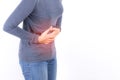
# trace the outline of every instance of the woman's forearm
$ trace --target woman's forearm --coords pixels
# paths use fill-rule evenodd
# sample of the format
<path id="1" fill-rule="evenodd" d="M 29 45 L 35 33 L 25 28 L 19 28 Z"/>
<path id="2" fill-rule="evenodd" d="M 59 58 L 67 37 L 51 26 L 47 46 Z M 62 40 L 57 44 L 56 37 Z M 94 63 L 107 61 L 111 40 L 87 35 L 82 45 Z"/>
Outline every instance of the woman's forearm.
<path id="1" fill-rule="evenodd" d="M 33 34 L 29 32 L 24 30 L 17 26 L 27 17 L 28 17 L 29 14 L 33 11 L 35 4 L 35 0 L 22 0 L 15 10 L 13 12 L 9 17 L 5 23 L 4 25 L 4 29 L 3 27 L 4 31 L 5 31 L 20 38 L 21 39 L 27 40 L 31 42 L 37 43 L 38 37 L 40 35 Z"/>

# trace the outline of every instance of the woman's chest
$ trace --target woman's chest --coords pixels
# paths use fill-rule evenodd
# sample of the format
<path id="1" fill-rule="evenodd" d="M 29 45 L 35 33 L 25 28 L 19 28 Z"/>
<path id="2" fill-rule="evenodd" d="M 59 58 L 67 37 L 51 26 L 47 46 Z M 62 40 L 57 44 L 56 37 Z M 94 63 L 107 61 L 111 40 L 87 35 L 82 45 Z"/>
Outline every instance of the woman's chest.
<path id="1" fill-rule="evenodd" d="M 53 17 L 61 15 L 63 12 L 63 8 L 62 4 L 60 0 L 38 0 L 35 8 L 36 8 L 35 11 L 42 16 L 46 16 Z"/>

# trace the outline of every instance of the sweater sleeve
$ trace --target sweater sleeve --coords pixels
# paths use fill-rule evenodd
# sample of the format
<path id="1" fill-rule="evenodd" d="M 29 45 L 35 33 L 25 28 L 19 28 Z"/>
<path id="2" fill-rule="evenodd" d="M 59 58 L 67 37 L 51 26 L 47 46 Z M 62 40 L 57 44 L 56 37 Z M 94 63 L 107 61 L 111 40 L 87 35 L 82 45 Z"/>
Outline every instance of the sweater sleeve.
<path id="1" fill-rule="evenodd" d="M 38 37 L 39 35 L 34 34 L 24 30 L 25 29 L 22 29 L 18 26 L 25 18 L 29 16 L 29 15 L 33 10 L 35 6 L 35 0 L 22 0 L 15 10 L 13 12 L 6 21 L 4 25 L 3 30 L 11 34 L 20 38 L 21 39 L 27 40 L 34 43 L 38 43 Z"/>

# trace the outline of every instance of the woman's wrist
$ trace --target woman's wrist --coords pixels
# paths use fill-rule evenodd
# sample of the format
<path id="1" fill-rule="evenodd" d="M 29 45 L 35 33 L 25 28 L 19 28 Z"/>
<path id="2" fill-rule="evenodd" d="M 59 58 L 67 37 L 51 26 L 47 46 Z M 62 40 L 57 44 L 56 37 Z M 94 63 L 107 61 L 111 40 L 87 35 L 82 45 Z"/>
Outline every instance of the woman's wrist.
<path id="1" fill-rule="evenodd" d="M 38 38 L 39 45 L 40 44 L 44 43 L 43 42 L 43 39 L 40 35 Z"/>

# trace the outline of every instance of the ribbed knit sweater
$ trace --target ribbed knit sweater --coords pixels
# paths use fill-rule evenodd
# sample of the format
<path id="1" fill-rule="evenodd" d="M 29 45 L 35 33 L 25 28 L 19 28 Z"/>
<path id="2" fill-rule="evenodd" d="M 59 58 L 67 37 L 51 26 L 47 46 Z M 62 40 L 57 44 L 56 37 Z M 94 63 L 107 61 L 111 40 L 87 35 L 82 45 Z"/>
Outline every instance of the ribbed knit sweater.
<path id="1" fill-rule="evenodd" d="M 30 62 L 36 61 L 40 61 L 52 59 L 52 58 L 56 57 L 56 51 L 55 47 L 54 42 L 53 42 L 49 44 L 41 44 L 38 42 L 38 38 L 40 35 L 42 33 L 51 26 L 62 29 L 61 28 L 61 23 L 62 19 L 63 7 L 61 1 L 62 0 L 22 0 L 20 3 L 12 13 L 6 21 L 4 25 L 4 31 L 5 31 L 11 34 L 20 38 L 19 55 L 19 59 L 22 60 Z M 23 28 L 21 28 L 18 26 L 23 20 Z"/>

